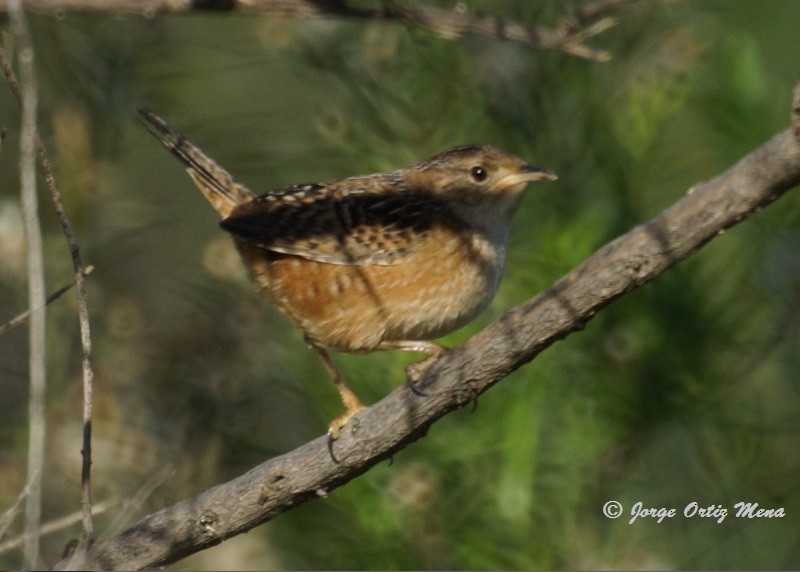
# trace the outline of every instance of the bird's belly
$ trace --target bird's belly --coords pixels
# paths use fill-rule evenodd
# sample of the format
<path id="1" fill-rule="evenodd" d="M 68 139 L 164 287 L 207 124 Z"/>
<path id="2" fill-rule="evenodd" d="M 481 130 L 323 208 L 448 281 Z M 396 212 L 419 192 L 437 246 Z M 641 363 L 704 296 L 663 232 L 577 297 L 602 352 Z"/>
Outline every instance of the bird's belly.
<path id="1" fill-rule="evenodd" d="M 486 307 L 496 292 L 502 270 L 502 254 L 493 249 L 475 249 L 473 241 L 459 236 L 448 236 L 433 240 L 392 265 L 348 265 L 324 263 L 288 255 L 275 255 L 253 247 L 241 249 L 246 258 L 260 257 L 262 264 L 253 264 L 255 277 L 262 290 L 278 307 L 292 318 L 312 341 L 320 346 L 346 351 L 370 351 L 382 341 L 395 340 L 421 340 L 439 337 L 467 323 Z"/>

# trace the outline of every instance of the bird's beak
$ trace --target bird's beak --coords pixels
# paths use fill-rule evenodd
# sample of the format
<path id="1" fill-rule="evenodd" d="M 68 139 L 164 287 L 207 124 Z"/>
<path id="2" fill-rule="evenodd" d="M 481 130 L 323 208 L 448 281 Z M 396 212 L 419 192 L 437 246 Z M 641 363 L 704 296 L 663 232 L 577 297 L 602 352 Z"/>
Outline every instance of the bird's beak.
<path id="1" fill-rule="evenodd" d="M 550 181 L 557 180 L 558 176 L 551 170 L 532 166 L 525 166 L 525 172 L 520 176 L 523 176 L 525 181 L 552 180 Z"/>
<path id="2" fill-rule="evenodd" d="M 555 180 L 558 178 L 555 173 L 547 169 L 527 165 L 522 168 L 520 172 L 509 175 L 498 181 L 498 187 L 505 188 L 510 188 L 518 185 L 541 180 Z"/>

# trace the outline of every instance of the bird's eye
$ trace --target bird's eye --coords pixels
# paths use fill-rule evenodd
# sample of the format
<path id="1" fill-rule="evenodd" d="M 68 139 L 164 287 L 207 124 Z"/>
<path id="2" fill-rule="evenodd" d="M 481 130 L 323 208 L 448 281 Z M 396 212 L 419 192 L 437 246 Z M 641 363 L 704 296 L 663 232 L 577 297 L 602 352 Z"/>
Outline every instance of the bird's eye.
<path id="1" fill-rule="evenodd" d="M 470 169 L 470 174 L 475 181 L 480 182 L 484 181 L 487 177 L 487 173 L 485 169 L 481 166 L 475 166 Z"/>

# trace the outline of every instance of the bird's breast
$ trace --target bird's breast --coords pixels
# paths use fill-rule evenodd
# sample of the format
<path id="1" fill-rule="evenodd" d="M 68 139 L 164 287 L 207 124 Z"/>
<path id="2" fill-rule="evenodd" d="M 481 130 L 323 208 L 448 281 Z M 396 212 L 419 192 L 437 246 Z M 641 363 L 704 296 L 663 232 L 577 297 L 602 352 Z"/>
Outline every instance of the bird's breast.
<path id="1" fill-rule="evenodd" d="M 418 237 L 412 251 L 392 265 L 359 265 L 329 264 L 296 256 L 273 253 L 243 242 L 238 243 L 239 249 L 250 266 L 262 292 L 295 321 L 310 339 L 321 346 L 346 351 L 369 351 L 384 340 L 420 340 L 437 338 L 454 330 L 470 321 L 489 304 L 499 285 L 505 257 L 505 243 L 481 233 L 464 230 L 456 232 L 446 227 L 434 227 Z"/>

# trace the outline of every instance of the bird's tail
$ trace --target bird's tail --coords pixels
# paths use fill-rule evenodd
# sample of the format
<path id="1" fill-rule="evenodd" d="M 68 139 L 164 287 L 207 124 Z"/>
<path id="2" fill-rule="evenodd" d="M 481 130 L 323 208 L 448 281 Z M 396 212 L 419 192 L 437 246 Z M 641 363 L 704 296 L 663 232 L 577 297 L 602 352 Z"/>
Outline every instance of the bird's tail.
<path id="1" fill-rule="evenodd" d="M 186 165 L 188 173 L 207 199 L 223 218 L 227 217 L 235 206 L 251 201 L 256 195 L 251 191 L 235 181 L 231 175 L 197 147 L 188 141 L 179 133 L 171 127 L 160 117 L 148 109 L 143 107 L 137 109 L 138 114 L 153 135 L 160 140 L 163 145 Z"/>

